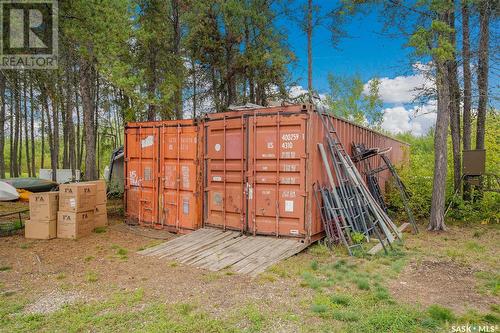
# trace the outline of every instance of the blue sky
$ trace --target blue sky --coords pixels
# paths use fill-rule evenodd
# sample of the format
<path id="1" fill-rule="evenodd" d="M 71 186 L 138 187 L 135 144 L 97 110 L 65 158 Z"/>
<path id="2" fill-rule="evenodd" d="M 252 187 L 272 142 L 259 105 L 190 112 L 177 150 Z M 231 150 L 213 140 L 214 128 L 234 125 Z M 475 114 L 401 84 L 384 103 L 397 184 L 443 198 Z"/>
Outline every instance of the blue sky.
<path id="1" fill-rule="evenodd" d="M 355 17 L 345 28 L 351 37 L 343 39 L 337 47 L 333 46 L 330 37 L 330 32 L 322 25 L 315 30 L 313 37 L 313 82 L 315 89 L 322 93 L 328 91 L 327 74 L 331 73 L 339 75 L 346 75 L 359 74 L 366 81 L 374 77 L 391 77 L 408 74 L 411 70 L 408 58 L 411 49 L 403 47 L 407 41 L 405 38 L 390 38 L 381 34 L 382 24 L 378 17 L 379 13 L 373 12 L 369 14 Z M 280 23 L 288 30 L 288 42 L 297 57 L 297 63 L 291 67 L 294 79 L 300 85 L 307 87 L 307 42 L 305 34 L 299 29 L 297 23 L 286 20 Z M 320 5 L 323 13 L 334 8 L 335 1 L 322 1 L 316 0 L 315 4 Z"/>

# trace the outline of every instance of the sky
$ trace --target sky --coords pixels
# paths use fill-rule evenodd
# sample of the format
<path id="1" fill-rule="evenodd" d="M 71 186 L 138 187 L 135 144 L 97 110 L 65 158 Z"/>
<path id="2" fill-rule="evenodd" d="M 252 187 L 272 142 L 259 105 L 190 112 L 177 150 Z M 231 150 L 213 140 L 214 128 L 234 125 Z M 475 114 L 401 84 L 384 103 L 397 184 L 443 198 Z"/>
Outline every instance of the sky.
<path id="1" fill-rule="evenodd" d="M 414 104 L 414 88 L 424 85 L 433 85 L 414 69 L 419 65 L 410 63 L 411 48 L 405 47 L 408 38 L 389 37 L 381 33 L 383 25 L 379 16 L 379 12 L 374 11 L 354 18 L 346 27 L 349 37 L 342 40 L 335 48 L 332 44 L 329 31 L 323 25 L 316 29 L 313 36 L 313 87 L 320 95 L 329 92 L 327 78 L 329 73 L 340 75 L 359 75 L 367 84 L 370 79 L 377 77 L 381 80 L 380 94 L 384 107 L 384 117 L 382 128 L 395 134 L 403 132 L 411 132 L 415 135 L 426 135 L 435 123 L 435 102 L 419 105 Z M 287 32 L 289 45 L 294 52 L 297 58 L 296 64 L 290 66 L 294 84 L 293 91 L 304 92 L 307 85 L 307 42 L 305 34 L 300 30 L 298 24 L 288 19 L 282 19 L 277 24 Z M 321 6 L 322 12 L 326 12 L 334 7 L 338 1 L 314 0 L 316 5 Z"/>

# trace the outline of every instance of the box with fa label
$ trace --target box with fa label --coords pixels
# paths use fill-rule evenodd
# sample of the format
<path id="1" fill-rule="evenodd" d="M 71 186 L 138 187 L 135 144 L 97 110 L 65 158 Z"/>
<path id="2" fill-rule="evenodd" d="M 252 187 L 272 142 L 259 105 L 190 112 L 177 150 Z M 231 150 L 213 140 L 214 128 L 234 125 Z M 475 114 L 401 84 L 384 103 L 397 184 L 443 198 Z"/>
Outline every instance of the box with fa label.
<path id="1" fill-rule="evenodd" d="M 59 210 L 66 212 L 84 212 L 92 210 L 92 212 L 95 208 L 96 192 L 96 185 L 91 183 L 74 183 L 72 184 L 64 184 L 60 185 L 59 190 Z"/>
<path id="2" fill-rule="evenodd" d="M 59 201 L 59 192 L 44 192 L 42 193 L 34 193 L 30 194 L 29 199 L 30 220 L 34 221 L 43 221 L 54 220 L 57 218 L 57 214 Z"/>
<path id="3" fill-rule="evenodd" d="M 57 227 L 57 238 L 76 239 L 86 236 L 91 234 L 94 228 L 94 210 L 83 212 L 70 212 L 60 211 L 58 212 Z"/>

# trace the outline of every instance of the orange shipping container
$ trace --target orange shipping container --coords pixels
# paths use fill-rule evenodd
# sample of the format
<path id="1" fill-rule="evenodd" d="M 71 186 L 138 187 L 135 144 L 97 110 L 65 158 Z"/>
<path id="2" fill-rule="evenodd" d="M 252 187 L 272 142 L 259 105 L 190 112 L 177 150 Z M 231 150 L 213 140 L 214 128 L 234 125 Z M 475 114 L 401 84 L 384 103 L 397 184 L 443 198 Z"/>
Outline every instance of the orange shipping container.
<path id="1" fill-rule="evenodd" d="M 201 220 L 200 212 L 201 206 L 201 187 L 200 175 L 198 125 L 192 120 L 150 122 L 142 123 L 130 123 L 126 125 L 125 156 L 125 194 L 126 218 L 131 222 L 137 222 L 145 226 L 150 226 L 154 228 L 165 228 L 170 231 L 184 233 L 199 228 Z"/>
<path id="2" fill-rule="evenodd" d="M 317 146 L 319 142 L 325 143 L 322 123 L 317 113 L 308 105 L 292 105 L 213 114 L 209 115 L 199 123 L 193 120 L 129 123 L 126 128 L 125 153 L 125 202 L 127 219 L 142 225 L 184 233 L 198 228 L 202 225 L 242 231 L 251 234 L 293 237 L 308 243 L 321 237 L 323 229 L 311 186 L 315 183 L 326 184 L 326 176 Z M 407 160 L 407 144 L 345 120 L 334 118 L 334 124 L 347 151 L 351 155 L 352 143 L 363 143 L 367 147 L 393 147 L 388 157 L 397 165 Z M 382 189 L 391 175 L 385 171 L 378 175 Z M 374 157 L 369 161 L 374 168 L 381 166 L 380 158 Z"/>
<path id="3" fill-rule="evenodd" d="M 314 183 L 327 184 L 326 176 L 316 143 L 324 143 L 324 133 L 321 119 L 311 106 L 303 105 L 292 106 L 265 108 L 208 115 L 204 122 L 205 142 L 204 225 L 228 229 L 238 230 L 256 235 L 269 235 L 298 238 L 308 243 L 320 238 L 323 230 L 318 208 L 314 200 L 312 187 Z M 396 165 L 405 159 L 406 144 L 360 126 L 341 119 L 335 119 L 334 123 L 343 143 L 350 155 L 352 142 L 363 143 L 368 147 L 393 147 L 389 157 Z M 390 175 L 386 172 L 379 174 L 379 181 L 383 185 Z M 380 165 L 377 158 L 373 158 L 372 165 L 376 167 Z"/>

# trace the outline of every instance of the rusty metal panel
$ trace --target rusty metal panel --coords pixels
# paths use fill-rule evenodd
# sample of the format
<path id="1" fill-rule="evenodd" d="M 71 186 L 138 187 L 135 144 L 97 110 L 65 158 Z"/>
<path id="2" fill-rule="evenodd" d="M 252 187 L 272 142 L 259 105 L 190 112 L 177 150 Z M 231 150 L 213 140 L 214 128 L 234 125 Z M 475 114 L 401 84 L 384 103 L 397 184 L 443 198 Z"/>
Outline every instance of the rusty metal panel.
<path id="1" fill-rule="evenodd" d="M 161 175 L 160 203 L 159 218 L 162 225 L 171 231 L 183 233 L 195 230 L 200 226 L 199 205 L 200 190 L 199 186 L 198 139 L 198 126 L 191 124 L 183 124 L 179 122 L 173 125 L 163 124 L 159 127 L 161 142 L 159 171 Z"/>
<path id="2" fill-rule="evenodd" d="M 140 126 L 132 128 L 126 128 L 125 133 L 125 194 L 126 218 L 132 222 L 154 227 L 157 222 L 158 192 L 157 179 L 158 172 L 157 168 L 159 143 L 157 127 L 144 127 Z"/>
<path id="3" fill-rule="evenodd" d="M 199 148 L 198 127 L 193 120 L 171 121 L 128 123 L 125 130 L 125 191 L 124 200 L 127 220 L 145 226 L 161 229 L 166 228 L 170 231 L 182 233 L 197 229 L 200 225 L 201 205 L 201 189 L 199 155 L 201 151 Z"/>
<path id="4" fill-rule="evenodd" d="M 246 126 L 244 117 L 240 113 L 240 117 L 224 118 L 220 120 L 206 123 L 205 136 L 205 199 L 204 203 L 205 213 L 205 224 L 226 229 L 245 230 L 245 161 L 245 145 Z"/>

